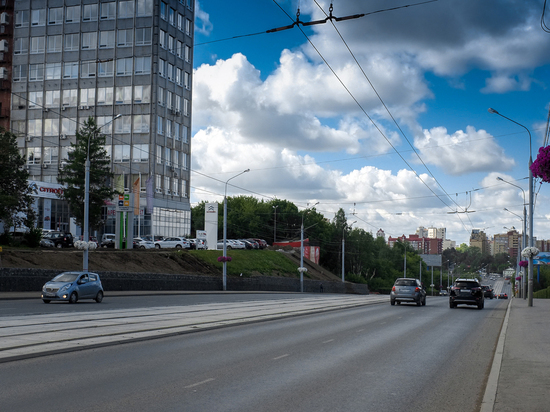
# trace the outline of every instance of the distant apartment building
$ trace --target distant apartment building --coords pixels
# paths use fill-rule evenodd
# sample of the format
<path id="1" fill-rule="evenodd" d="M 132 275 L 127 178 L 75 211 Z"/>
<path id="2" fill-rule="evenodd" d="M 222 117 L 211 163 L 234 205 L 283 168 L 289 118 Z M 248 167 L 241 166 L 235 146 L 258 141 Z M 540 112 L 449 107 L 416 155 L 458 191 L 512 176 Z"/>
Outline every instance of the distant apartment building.
<path id="1" fill-rule="evenodd" d="M 486 254 L 489 253 L 488 243 L 488 239 L 484 231 L 478 229 L 474 229 L 471 233 L 470 240 L 470 247 L 478 247 L 481 251 L 482 254 Z"/>
<path id="2" fill-rule="evenodd" d="M 18 147 L 25 158 L 31 181 L 37 182 L 47 195 L 64 188 L 57 183 L 58 171 L 65 166 L 76 132 L 89 117 L 93 117 L 107 138 L 105 148 L 111 159 L 111 167 L 115 177 L 112 185 L 127 194 L 139 183 L 140 201 L 140 216 L 135 222 L 136 233 L 170 236 L 189 234 L 191 218 L 189 198 L 191 149 L 190 145 L 193 55 L 194 0 L 135 0 L 131 1 L 67 0 L 2 0 L 0 19 L 6 21 L 0 34 L 0 52 L 4 51 L 4 59 L 0 64 L 0 124 L 5 124 L 5 111 L 9 108 L 9 127 L 18 137 Z M 36 201 L 40 227 L 69 229 L 69 213 L 67 203 L 51 196 L 41 196 L 39 192 Z M 114 205 L 106 207 L 107 223 L 104 231 L 115 233 Z M 145 207 L 147 196 L 153 204 L 152 212 Z"/>
<path id="3" fill-rule="evenodd" d="M 379 238 L 383 238 L 385 241 L 385 232 L 381 229 L 379 229 L 376 234 L 376 237 Z"/>
<path id="4" fill-rule="evenodd" d="M 397 241 L 406 242 L 410 244 L 412 248 L 419 252 L 421 254 L 441 254 L 443 251 L 443 239 L 433 239 L 425 237 L 421 237 L 416 234 L 412 234 L 407 237 L 404 235 L 396 238 L 388 237 L 388 245 L 392 248 Z"/>

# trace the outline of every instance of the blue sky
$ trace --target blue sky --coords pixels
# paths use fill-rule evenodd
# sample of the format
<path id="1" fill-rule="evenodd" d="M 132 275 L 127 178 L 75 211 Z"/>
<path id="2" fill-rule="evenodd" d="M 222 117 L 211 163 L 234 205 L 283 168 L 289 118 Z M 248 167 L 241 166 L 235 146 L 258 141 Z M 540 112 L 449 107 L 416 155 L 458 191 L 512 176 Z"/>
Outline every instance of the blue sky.
<path id="1" fill-rule="evenodd" d="M 529 139 L 525 129 L 487 110 L 489 106 L 530 129 L 534 159 L 543 141 L 549 109 L 550 34 L 540 28 L 543 0 L 441 0 L 430 2 L 398 0 L 333 0 L 333 15 L 339 17 L 411 5 L 346 21 L 317 25 L 304 28 L 307 39 L 299 28 L 265 34 L 267 30 L 292 24 L 300 7 L 300 22 L 322 19 L 329 13 L 330 0 L 262 0 L 235 2 L 205 0 L 197 1 L 194 54 L 192 168 L 192 201 L 222 201 L 225 181 L 248 167 L 251 171 L 230 182 L 228 196 L 252 195 L 265 200 L 275 198 L 291 200 L 301 208 L 319 202 L 316 209 L 331 220 L 339 207 L 345 210 L 350 222 L 370 232 L 381 228 L 390 236 L 415 233 L 417 226 L 447 227 L 447 237 L 460 243 L 467 242 L 472 229 L 484 229 L 488 235 L 505 232 L 504 227 L 522 227 L 520 219 L 503 209 L 522 215 L 523 194 L 518 188 L 495 180 L 499 176 L 527 190 Z M 534 233 L 538 239 L 550 239 L 550 213 L 548 184 L 537 182 Z M 466 209 L 476 213 L 448 213 Z"/>

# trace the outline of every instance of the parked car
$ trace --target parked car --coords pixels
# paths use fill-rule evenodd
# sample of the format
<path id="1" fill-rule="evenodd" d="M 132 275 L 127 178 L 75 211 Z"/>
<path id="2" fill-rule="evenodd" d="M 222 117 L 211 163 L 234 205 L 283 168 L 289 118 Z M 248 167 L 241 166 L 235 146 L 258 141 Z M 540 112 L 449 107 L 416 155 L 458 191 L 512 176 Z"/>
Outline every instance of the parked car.
<path id="1" fill-rule="evenodd" d="M 390 301 L 391 305 L 399 304 L 402 302 L 415 302 L 419 306 L 426 306 L 426 292 L 421 283 L 418 279 L 410 278 L 398 278 L 395 282 L 390 293 Z"/>
<path id="2" fill-rule="evenodd" d="M 254 243 L 246 239 L 239 239 L 239 241 L 245 244 L 245 248 L 248 249 L 252 249 L 256 248 L 254 247 L 255 241 Z"/>
<path id="3" fill-rule="evenodd" d="M 59 248 L 74 247 L 74 240 L 72 234 L 67 232 L 52 231 L 46 234 L 40 242 L 40 246 L 45 247 L 52 247 Z"/>
<path id="4" fill-rule="evenodd" d="M 189 239 L 191 249 L 206 249 L 206 245 L 204 240 L 200 239 Z"/>
<path id="5" fill-rule="evenodd" d="M 217 241 L 217 250 L 223 250 L 223 246 L 224 240 L 222 239 Z M 227 240 L 226 238 L 226 249 L 229 250 L 233 248 L 231 243 L 228 238 Z"/>
<path id="6" fill-rule="evenodd" d="M 179 249 L 183 248 L 188 249 L 190 248 L 190 244 L 188 240 L 186 238 L 180 237 L 167 237 L 162 240 L 158 241 L 155 241 L 154 244 L 157 249 L 166 248 L 175 248 Z"/>
<path id="7" fill-rule="evenodd" d="M 484 292 L 481 285 L 477 279 L 459 279 L 456 280 L 451 289 L 449 299 L 449 304 L 450 308 L 454 308 L 459 304 L 476 305 L 480 310 L 484 308 Z"/>
<path id="8" fill-rule="evenodd" d="M 140 238 L 134 238 L 133 241 L 133 247 L 139 249 L 153 249 L 156 247 L 155 246 L 154 242 L 150 241 Z"/>
<path id="9" fill-rule="evenodd" d="M 254 238 L 255 241 L 258 242 L 260 250 L 261 249 L 263 249 L 267 247 L 268 246 L 266 241 L 262 239 L 260 239 Z"/>
<path id="10" fill-rule="evenodd" d="M 80 299 L 93 299 L 98 303 L 102 302 L 104 295 L 104 291 L 98 274 L 87 272 L 63 272 L 45 284 L 42 289 L 42 293 L 41 297 L 44 303 L 49 303 L 52 301 L 66 301 L 70 303 L 75 303 Z"/>
<path id="11" fill-rule="evenodd" d="M 245 240 L 249 241 L 252 244 L 254 249 L 260 249 L 260 245 L 259 242 L 254 239 L 250 238 Z"/>
<path id="12" fill-rule="evenodd" d="M 103 248 L 113 248 L 115 247 L 115 243 L 116 235 L 114 234 L 103 234 L 102 239 L 100 246 Z"/>
<path id="13" fill-rule="evenodd" d="M 240 240 L 230 239 L 227 241 L 230 242 L 232 246 L 233 249 L 246 249 L 246 245 L 242 242 Z"/>

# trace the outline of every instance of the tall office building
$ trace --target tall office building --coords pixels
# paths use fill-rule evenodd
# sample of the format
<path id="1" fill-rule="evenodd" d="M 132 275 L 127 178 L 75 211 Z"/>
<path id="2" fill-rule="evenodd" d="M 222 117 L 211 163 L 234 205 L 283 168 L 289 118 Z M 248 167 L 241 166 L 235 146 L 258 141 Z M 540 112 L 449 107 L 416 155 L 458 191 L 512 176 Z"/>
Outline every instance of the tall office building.
<path id="1" fill-rule="evenodd" d="M 64 167 L 76 132 L 90 116 L 95 118 L 103 133 L 107 136 L 106 145 L 115 177 L 113 186 L 129 194 L 139 180 L 140 216 L 136 218 L 135 233 L 170 236 L 190 234 L 190 205 L 189 200 L 192 61 L 193 47 L 194 0 L 16 0 L 13 6 L 11 55 L 11 130 L 18 135 L 18 144 L 27 161 L 30 178 L 39 188 L 36 205 L 40 228 L 72 230 L 67 203 L 56 198 L 55 193 L 64 189 L 57 182 L 58 170 Z M 114 233 L 116 209 L 114 204 L 105 207 L 107 221 L 104 231 Z M 155 207 L 146 209 L 147 196 Z"/>

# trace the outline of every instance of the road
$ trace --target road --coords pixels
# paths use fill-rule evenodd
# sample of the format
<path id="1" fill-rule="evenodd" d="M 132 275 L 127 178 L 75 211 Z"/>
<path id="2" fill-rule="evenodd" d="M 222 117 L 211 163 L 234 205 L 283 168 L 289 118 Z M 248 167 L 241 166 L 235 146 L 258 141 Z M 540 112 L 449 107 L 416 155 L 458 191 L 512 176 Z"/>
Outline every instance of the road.
<path id="1" fill-rule="evenodd" d="M 211 330 L 149 341 L 132 343 L 0 364 L 0 406 L 7 411 L 188 411 L 378 411 L 385 410 L 408 411 L 478 411 L 498 335 L 508 301 L 487 299 L 484 310 L 463 306 L 450 311 L 447 298 L 429 297 L 427 306 L 381 304 Z"/>

